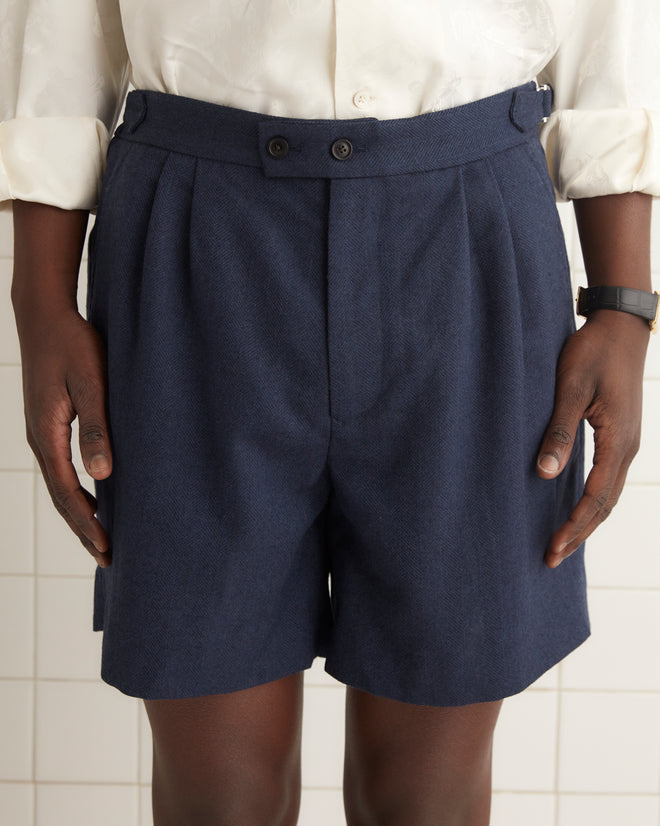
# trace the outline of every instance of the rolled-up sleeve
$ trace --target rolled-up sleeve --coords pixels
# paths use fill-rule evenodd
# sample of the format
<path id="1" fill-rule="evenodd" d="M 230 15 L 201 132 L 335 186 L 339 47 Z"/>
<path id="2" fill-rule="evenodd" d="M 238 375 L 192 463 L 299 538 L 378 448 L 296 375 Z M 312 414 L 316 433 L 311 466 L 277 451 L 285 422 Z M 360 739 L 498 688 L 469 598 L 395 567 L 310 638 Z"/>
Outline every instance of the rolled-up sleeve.
<path id="1" fill-rule="evenodd" d="M 121 22 L 118 0 L 22 0 L 5 4 L 4 18 L 0 12 L 0 205 L 2 211 L 10 208 L 12 199 L 42 202 L 66 209 L 87 209 L 95 213 L 109 140 L 118 120 L 129 81 L 129 62 Z"/>
<path id="2" fill-rule="evenodd" d="M 537 77 L 538 83 L 549 83 L 554 89 L 553 111 L 548 121 L 541 126 L 540 137 L 547 156 L 549 171 L 559 200 L 564 200 L 637 191 L 660 197 L 660 59 L 657 52 L 660 39 L 660 3 L 656 0 L 580 0 L 575 16 L 556 53 Z"/>

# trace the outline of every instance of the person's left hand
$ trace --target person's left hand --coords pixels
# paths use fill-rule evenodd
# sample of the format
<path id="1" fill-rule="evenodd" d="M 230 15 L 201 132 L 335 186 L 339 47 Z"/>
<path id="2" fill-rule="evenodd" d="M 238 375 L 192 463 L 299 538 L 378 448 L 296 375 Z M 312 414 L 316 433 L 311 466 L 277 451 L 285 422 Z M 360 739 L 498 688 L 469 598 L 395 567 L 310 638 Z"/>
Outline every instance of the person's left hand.
<path id="1" fill-rule="evenodd" d="M 640 446 L 643 372 L 649 336 L 648 323 L 639 317 L 616 310 L 596 310 L 588 319 L 567 341 L 561 353 L 557 368 L 554 410 L 538 455 L 537 472 L 544 479 L 554 479 L 565 467 L 569 459 L 580 420 L 585 418 L 593 428 L 595 449 L 592 468 L 587 477 L 583 494 L 568 519 L 553 535 L 545 555 L 545 564 L 554 569 L 578 547 L 610 513 L 620 496 L 629 467 Z"/>

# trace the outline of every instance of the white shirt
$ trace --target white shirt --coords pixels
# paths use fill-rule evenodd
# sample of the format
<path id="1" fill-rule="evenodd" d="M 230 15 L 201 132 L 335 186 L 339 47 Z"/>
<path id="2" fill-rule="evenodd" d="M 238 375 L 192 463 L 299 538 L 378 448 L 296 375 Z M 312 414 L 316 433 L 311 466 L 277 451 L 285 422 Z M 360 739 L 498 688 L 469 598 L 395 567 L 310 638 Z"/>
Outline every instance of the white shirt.
<path id="1" fill-rule="evenodd" d="M 13 197 L 95 212 L 109 139 L 120 117 L 126 92 L 132 87 L 159 90 L 269 114 L 306 118 L 405 117 L 465 103 L 532 80 L 553 85 L 555 96 L 552 116 L 539 128 L 558 200 L 632 191 L 660 196 L 660 0 L 249 0 L 0 0 L 0 209 L 7 209 Z"/>

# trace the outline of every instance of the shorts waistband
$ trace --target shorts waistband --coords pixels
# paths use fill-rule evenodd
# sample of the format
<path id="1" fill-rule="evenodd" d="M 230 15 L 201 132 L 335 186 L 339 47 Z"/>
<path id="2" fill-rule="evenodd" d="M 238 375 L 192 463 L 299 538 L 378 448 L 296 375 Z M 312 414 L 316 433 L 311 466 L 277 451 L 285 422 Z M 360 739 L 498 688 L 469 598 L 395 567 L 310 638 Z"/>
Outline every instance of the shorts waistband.
<path id="1" fill-rule="evenodd" d="M 454 107 L 402 118 L 308 119 L 270 115 L 154 90 L 136 89 L 128 92 L 123 121 L 114 132 L 117 137 L 199 157 L 258 167 L 269 177 L 314 177 L 345 178 L 398 174 L 450 167 L 476 160 L 524 142 L 537 135 L 539 123 L 550 115 L 554 90 L 548 84 L 539 88 L 534 80 L 494 95 Z"/>

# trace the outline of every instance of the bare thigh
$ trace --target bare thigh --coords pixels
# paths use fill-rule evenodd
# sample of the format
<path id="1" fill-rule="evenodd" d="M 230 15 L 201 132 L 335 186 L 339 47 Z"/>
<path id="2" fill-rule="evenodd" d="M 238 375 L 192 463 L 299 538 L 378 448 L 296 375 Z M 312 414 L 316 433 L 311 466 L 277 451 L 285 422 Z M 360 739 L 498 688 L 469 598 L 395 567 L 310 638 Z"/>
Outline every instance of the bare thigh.
<path id="1" fill-rule="evenodd" d="M 282 679 L 251 688 L 230 693 L 178 700 L 144 700 L 152 731 L 153 753 L 152 800 L 155 826 L 222 826 L 239 823 L 243 826 L 294 826 L 297 820 L 300 801 L 300 755 L 303 691 L 303 671 Z"/>
<path id="2" fill-rule="evenodd" d="M 346 700 L 346 746 L 344 772 L 344 797 L 348 826 L 447 826 L 488 826 L 490 815 L 492 750 L 493 735 L 502 701 L 454 707 L 435 707 L 410 704 L 379 697 L 348 686 Z"/>

